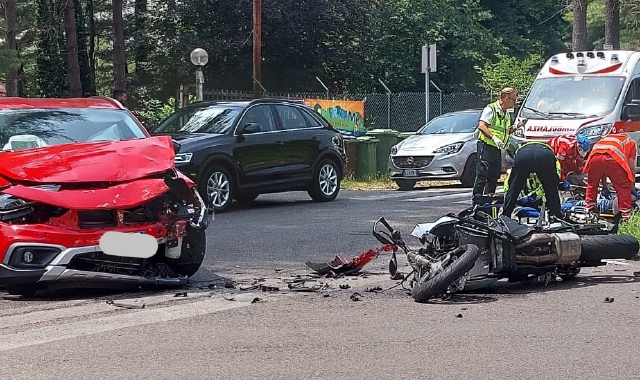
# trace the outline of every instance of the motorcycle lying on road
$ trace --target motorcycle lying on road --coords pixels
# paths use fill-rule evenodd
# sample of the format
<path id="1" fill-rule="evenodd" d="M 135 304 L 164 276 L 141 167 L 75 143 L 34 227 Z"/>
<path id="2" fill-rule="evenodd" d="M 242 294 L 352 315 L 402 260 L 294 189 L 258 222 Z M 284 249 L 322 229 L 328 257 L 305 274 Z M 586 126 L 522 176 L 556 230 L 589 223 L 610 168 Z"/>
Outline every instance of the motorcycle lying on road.
<path id="1" fill-rule="evenodd" d="M 394 247 L 388 268 L 393 280 L 410 280 L 412 298 L 418 302 L 425 302 L 434 297 L 447 298 L 457 292 L 490 287 L 502 278 L 510 282 L 539 281 L 546 285 L 558 277 L 565 280 L 576 276 L 582 267 L 592 267 L 606 265 L 606 259 L 631 259 L 638 254 L 640 246 L 636 237 L 628 235 L 612 235 L 604 224 L 576 224 L 542 215 L 536 222 L 531 224 L 504 216 L 493 217 L 475 206 L 457 214 L 451 213 L 432 223 L 418 224 L 411 234 L 423 245 L 418 249 L 410 249 L 399 231 L 393 229 L 383 216 L 374 223 L 373 235 L 380 243 Z M 398 269 L 397 252 L 403 250 L 412 269 L 408 275 L 401 274 Z"/>

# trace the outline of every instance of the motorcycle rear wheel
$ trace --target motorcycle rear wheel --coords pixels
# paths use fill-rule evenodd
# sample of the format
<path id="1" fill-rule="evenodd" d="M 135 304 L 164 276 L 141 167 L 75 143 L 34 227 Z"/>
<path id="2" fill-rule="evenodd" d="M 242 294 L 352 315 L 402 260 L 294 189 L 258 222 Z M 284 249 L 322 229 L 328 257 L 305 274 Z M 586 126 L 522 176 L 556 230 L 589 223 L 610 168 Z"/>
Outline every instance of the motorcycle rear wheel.
<path id="1" fill-rule="evenodd" d="M 442 271 L 437 274 L 425 282 L 417 282 L 413 287 L 411 292 L 413 299 L 417 302 L 426 302 L 431 298 L 444 292 L 448 286 L 461 277 L 473 267 L 480 254 L 478 247 L 472 244 L 459 246 L 451 255 L 456 255 L 458 258 Z"/>
<path id="2" fill-rule="evenodd" d="M 605 259 L 631 259 L 638 255 L 639 249 L 639 242 L 634 236 L 628 235 L 591 235 L 582 237 L 581 246 L 582 252 L 580 256 L 580 260 L 585 261 L 599 261 Z"/>

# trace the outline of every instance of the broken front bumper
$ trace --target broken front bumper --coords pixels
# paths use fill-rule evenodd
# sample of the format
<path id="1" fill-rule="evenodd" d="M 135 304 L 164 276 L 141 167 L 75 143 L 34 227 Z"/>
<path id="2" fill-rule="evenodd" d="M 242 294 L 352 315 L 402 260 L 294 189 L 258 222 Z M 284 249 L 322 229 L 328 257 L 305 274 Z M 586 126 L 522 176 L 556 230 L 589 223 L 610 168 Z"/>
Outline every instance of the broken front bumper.
<path id="1" fill-rule="evenodd" d="M 100 237 L 107 231 L 74 231 L 46 225 L 14 225 L 0 224 L 0 236 L 4 237 L 0 242 L 0 254 L 3 258 L 0 264 L 0 286 L 33 285 L 40 283 L 50 283 L 58 281 L 113 283 L 119 282 L 131 284 L 157 283 L 156 279 L 137 276 L 131 276 L 107 272 L 78 270 L 67 268 L 74 258 L 80 255 L 102 252 L 99 245 Z M 142 227 L 131 227 L 115 229 L 119 232 L 145 233 L 154 237 L 160 246 L 166 241 L 167 229 L 159 222 Z M 167 280 L 167 282 L 181 284 L 178 279 Z"/>

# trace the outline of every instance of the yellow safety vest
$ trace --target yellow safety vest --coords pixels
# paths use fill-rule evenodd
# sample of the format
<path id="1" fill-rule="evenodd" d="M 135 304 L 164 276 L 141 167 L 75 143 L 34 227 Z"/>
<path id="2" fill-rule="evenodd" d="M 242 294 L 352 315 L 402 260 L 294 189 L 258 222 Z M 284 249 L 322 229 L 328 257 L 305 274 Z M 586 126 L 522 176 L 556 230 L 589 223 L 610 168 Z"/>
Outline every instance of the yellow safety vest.
<path id="1" fill-rule="evenodd" d="M 499 138 L 507 147 L 510 138 L 509 129 L 511 125 L 511 120 L 508 113 L 502 109 L 497 101 L 488 105 L 492 109 L 493 115 L 492 121 L 489 125 L 489 129 L 493 135 Z M 479 140 L 489 145 L 497 147 L 494 141 L 486 136 L 481 131 L 479 134 Z"/>

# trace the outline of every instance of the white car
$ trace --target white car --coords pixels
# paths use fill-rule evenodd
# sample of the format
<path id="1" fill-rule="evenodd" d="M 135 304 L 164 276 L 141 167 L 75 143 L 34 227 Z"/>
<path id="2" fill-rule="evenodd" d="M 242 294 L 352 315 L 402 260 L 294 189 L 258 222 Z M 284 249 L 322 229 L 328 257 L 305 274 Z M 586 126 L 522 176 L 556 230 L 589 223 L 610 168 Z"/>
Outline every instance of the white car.
<path id="1" fill-rule="evenodd" d="M 463 187 L 473 187 L 476 175 L 476 155 L 478 136 L 477 127 L 482 109 L 471 109 L 443 114 L 431 120 L 413 135 L 395 145 L 391 150 L 388 162 L 388 171 L 390 179 L 394 180 L 401 190 L 411 190 L 418 181 L 431 180 L 461 180 Z M 503 164 L 502 173 L 510 165 L 511 161 L 503 149 Z"/>

